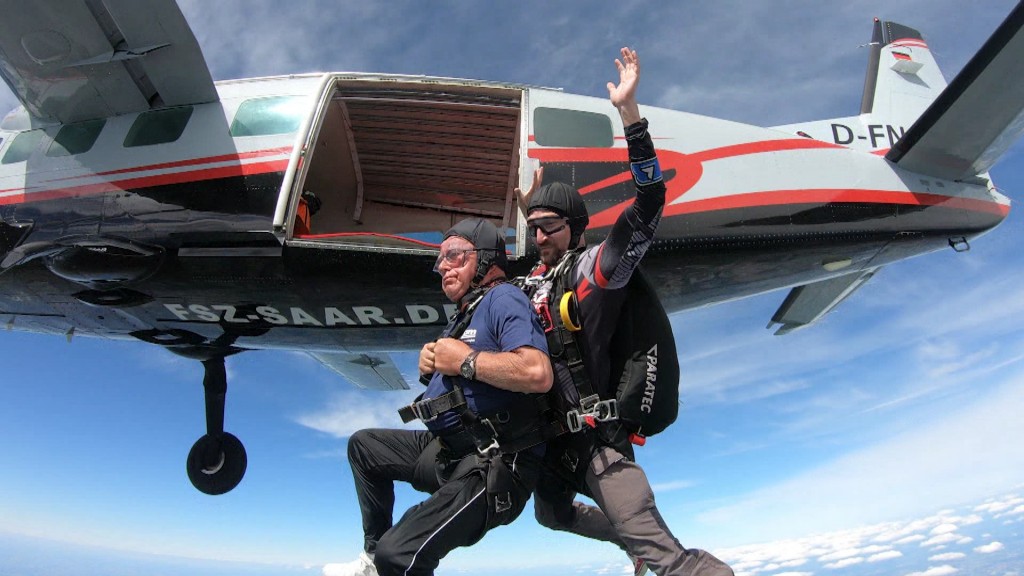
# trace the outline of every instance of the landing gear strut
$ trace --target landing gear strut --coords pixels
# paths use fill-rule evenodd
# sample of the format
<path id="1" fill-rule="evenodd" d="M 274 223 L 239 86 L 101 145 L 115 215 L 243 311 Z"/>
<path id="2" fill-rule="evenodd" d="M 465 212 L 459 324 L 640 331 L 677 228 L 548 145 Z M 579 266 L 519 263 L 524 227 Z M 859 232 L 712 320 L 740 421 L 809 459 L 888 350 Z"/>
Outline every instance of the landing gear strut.
<path id="1" fill-rule="evenodd" d="M 237 486 L 243 478 L 247 465 L 247 456 L 243 445 L 235 436 L 224 431 L 224 415 L 227 383 L 224 357 L 217 357 L 202 361 L 205 373 L 203 383 L 205 394 L 207 433 L 194 444 L 187 458 L 187 474 L 194 487 L 205 494 L 218 495 L 228 492 Z"/>

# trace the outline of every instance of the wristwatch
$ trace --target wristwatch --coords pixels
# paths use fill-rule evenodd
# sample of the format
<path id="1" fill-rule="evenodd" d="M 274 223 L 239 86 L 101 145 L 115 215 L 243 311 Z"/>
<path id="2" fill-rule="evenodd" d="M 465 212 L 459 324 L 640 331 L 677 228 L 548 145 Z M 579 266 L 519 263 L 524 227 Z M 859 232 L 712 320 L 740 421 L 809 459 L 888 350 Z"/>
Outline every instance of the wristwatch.
<path id="1" fill-rule="evenodd" d="M 476 373 L 476 359 L 479 353 L 479 351 L 474 350 L 467 355 L 460 368 L 460 373 L 462 377 L 471 380 L 475 379 Z"/>

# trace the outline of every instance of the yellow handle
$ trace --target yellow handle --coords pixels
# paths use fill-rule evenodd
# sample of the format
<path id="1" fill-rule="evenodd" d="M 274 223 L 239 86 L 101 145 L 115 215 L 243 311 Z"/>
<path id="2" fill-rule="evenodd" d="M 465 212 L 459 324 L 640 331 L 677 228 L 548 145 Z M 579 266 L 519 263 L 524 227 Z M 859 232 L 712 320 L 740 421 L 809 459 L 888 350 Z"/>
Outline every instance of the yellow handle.
<path id="1" fill-rule="evenodd" d="M 576 296 L 574 292 L 569 291 L 564 293 L 560 301 L 559 308 L 560 316 L 564 326 L 570 331 L 574 332 L 581 330 Z"/>

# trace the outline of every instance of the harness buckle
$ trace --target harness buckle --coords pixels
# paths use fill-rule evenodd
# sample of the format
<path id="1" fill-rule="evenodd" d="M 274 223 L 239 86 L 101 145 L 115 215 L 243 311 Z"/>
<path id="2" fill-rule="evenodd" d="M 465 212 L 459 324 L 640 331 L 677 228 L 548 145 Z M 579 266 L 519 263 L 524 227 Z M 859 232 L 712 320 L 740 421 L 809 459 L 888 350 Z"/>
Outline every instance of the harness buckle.
<path id="1" fill-rule="evenodd" d="M 489 419 L 484 418 L 480 420 L 490 431 L 490 444 L 482 447 L 477 443 L 477 450 L 481 457 L 492 458 L 499 455 L 502 451 L 497 439 L 497 433 L 493 425 Z"/>
<path id="2" fill-rule="evenodd" d="M 429 404 L 429 400 L 424 400 L 426 401 L 415 402 L 411 405 L 412 413 L 419 419 L 424 422 L 429 422 L 435 420 L 439 415 L 438 413 L 434 413 L 430 408 Z"/>
<path id="3" fill-rule="evenodd" d="M 568 430 L 572 433 L 579 432 L 583 427 L 583 419 L 579 412 L 575 410 L 571 410 L 566 414 Z"/>
<path id="4" fill-rule="evenodd" d="M 512 508 L 511 496 L 510 492 L 504 492 L 504 499 L 502 498 L 502 494 L 495 495 L 495 513 L 499 514 L 504 512 Z"/>
<path id="5" fill-rule="evenodd" d="M 616 399 L 609 399 L 597 403 L 594 407 L 594 416 L 596 420 L 602 422 L 616 420 L 619 418 L 617 403 Z"/>
<path id="6" fill-rule="evenodd" d="M 581 400 L 581 407 L 582 411 L 574 410 L 567 412 L 566 417 L 568 427 L 570 432 L 575 433 L 583 429 L 584 425 L 592 427 L 596 427 L 595 422 L 603 422 L 617 420 L 619 416 L 617 404 L 617 400 L 613 399 L 598 401 L 596 395 Z"/>
<path id="7" fill-rule="evenodd" d="M 593 411 L 593 407 L 599 403 L 600 397 L 596 394 L 594 394 L 580 399 L 580 406 L 584 413 L 589 413 Z"/>

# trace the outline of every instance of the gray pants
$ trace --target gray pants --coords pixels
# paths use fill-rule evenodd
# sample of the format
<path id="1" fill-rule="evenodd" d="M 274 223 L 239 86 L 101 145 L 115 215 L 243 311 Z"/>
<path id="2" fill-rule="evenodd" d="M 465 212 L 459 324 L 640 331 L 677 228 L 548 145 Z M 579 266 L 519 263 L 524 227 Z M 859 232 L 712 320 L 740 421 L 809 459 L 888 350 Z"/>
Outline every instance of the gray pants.
<path id="1" fill-rule="evenodd" d="M 657 576 L 733 576 L 733 571 L 723 562 L 703 550 L 685 549 L 673 535 L 657 509 L 649 482 L 642 468 L 611 447 L 603 447 L 591 462 L 585 477 L 585 484 L 599 507 L 588 506 L 575 500 L 576 492 L 552 472 L 545 470 L 539 481 L 534 495 L 536 518 L 541 525 L 552 529 L 566 531 L 590 538 L 614 543 L 632 556 L 643 558 Z"/>

